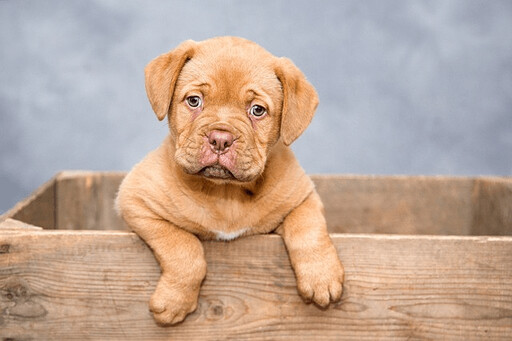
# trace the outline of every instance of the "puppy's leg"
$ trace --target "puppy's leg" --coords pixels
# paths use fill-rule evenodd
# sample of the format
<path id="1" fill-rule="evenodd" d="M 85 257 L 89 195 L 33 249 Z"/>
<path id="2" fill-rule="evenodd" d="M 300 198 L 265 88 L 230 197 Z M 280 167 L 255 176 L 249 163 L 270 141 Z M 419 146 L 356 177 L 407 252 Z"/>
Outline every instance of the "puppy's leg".
<path id="1" fill-rule="evenodd" d="M 331 301 L 335 302 L 341 300 L 344 269 L 338 257 L 337 252 L 328 234 L 323 213 L 323 206 L 317 193 L 313 191 L 307 199 L 287 216 L 277 232 L 283 237 L 297 281 L 297 287 L 300 294 L 307 302 L 312 301 L 322 307 L 327 307 Z"/>
<path id="2" fill-rule="evenodd" d="M 141 219 L 137 218 L 127 222 L 132 228 L 151 248 L 161 267 L 162 275 L 150 300 L 150 309 L 153 313 L 156 321 L 160 324 L 166 325 L 179 323 L 190 313 L 196 309 L 200 286 L 206 274 L 206 263 L 202 245 L 196 236 L 175 226 L 167 221 L 155 219 Z"/>

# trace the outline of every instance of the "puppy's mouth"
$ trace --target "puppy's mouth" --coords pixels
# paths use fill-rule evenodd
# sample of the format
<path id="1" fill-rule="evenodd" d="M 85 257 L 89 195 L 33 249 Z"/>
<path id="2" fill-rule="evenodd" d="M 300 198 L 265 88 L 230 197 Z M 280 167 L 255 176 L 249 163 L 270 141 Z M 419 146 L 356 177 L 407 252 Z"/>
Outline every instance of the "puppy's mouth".
<path id="1" fill-rule="evenodd" d="M 201 175 L 207 178 L 218 179 L 228 180 L 232 180 L 236 179 L 232 173 L 226 168 L 220 165 L 214 165 L 205 167 L 200 171 L 197 174 Z"/>

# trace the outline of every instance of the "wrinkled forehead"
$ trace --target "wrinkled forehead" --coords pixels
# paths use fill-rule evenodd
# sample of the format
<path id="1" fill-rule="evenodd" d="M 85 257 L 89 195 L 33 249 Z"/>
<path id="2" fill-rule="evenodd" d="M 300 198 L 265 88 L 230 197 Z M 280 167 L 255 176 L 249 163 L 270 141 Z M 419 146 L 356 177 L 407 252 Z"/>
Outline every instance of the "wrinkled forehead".
<path id="1" fill-rule="evenodd" d="M 248 93 L 254 93 L 259 96 L 270 97 L 270 100 L 278 100 L 283 97 L 281 84 L 274 71 L 275 58 L 263 49 L 251 46 L 231 46 L 223 47 L 207 46 L 195 52 L 192 59 L 187 62 L 180 73 L 178 84 L 185 91 L 191 88 L 203 87 L 211 96 L 228 101 L 237 99 L 239 100 Z"/>

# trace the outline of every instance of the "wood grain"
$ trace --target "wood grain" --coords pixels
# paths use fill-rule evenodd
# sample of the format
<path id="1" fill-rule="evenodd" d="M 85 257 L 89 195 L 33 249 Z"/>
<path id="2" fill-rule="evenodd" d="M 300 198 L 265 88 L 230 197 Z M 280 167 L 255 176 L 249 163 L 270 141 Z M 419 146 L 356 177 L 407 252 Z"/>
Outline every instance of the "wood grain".
<path id="1" fill-rule="evenodd" d="M 10 210 L 0 216 L 0 222 L 9 218 L 15 219 L 33 225 L 49 229 L 55 228 L 55 212 L 56 208 L 55 195 L 55 177 L 39 187 L 27 198 L 19 202 Z"/>
<path id="2" fill-rule="evenodd" d="M 398 176 L 317 176 L 313 178 L 326 210 L 326 217 L 330 232 L 410 234 L 463 235 L 469 235 L 471 226 L 472 210 L 471 195 L 475 181 L 471 178 L 430 177 L 416 176 L 412 177 Z"/>
<path id="3" fill-rule="evenodd" d="M 478 179 L 473 190 L 473 208 L 472 206 L 473 217 L 471 235 L 512 235 L 512 178 L 506 179 Z"/>
<path id="4" fill-rule="evenodd" d="M 56 179 L 56 228 L 68 230 L 129 230 L 124 222 L 117 214 L 114 208 L 114 203 L 120 183 L 124 177 L 124 173 L 106 172 L 68 172 L 61 172 Z"/>
<path id="5" fill-rule="evenodd" d="M 446 235 L 512 235 L 512 179 L 504 177 L 498 178 L 467 178 L 410 176 L 312 176 L 318 191 L 325 205 L 328 227 L 330 232 Z M 114 200 L 119 186 L 125 174 L 120 172 L 97 172 L 70 171 L 61 173 L 2 217 L 15 219 L 46 228 L 81 230 L 129 230 L 125 223 L 119 218 L 114 209 Z"/>
<path id="6" fill-rule="evenodd" d="M 209 270 L 201 291 L 199 309 L 179 326 L 166 328 L 156 326 L 148 310 L 147 303 L 159 277 L 159 269 L 150 251 L 138 237 L 131 233 L 95 231 L 56 231 L 28 232 L 18 231 L 13 234 L 0 233 L 0 288 L 0 339 L 132 340 L 182 340 L 205 339 L 261 340 L 416 339 L 512 339 L 512 237 L 476 237 L 341 235 L 332 236 L 346 270 L 343 302 L 324 311 L 302 302 L 296 293 L 294 277 L 281 238 L 275 235 L 248 237 L 230 243 L 208 242 L 204 244 Z"/>
<path id="7" fill-rule="evenodd" d="M 28 224 L 15 219 L 7 218 L 7 219 L 1 222 L 0 223 L 0 231 L 41 231 L 43 227 L 40 227 Z"/>
<path id="8" fill-rule="evenodd" d="M 145 340 L 192 339 L 278 340 L 397 339 L 512 339 L 512 237 L 465 237 L 419 236 L 413 234 L 490 235 L 512 235 L 512 178 L 383 177 L 361 176 L 313 176 L 325 207 L 330 231 L 374 232 L 412 235 L 331 235 L 347 271 L 343 302 L 324 311 L 303 303 L 296 293 L 294 277 L 280 237 L 271 235 L 246 238 L 230 243 L 204 243 L 209 272 L 202 288 L 199 309 L 178 327 L 164 328 L 156 326 L 148 310 L 147 302 L 159 277 L 159 269 L 150 250 L 132 233 L 107 231 L 45 231 L 36 226 L 73 230 L 97 230 L 128 229 L 113 211 L 114 198 L 124 173 L 62 172 L 0 218 L 0 340 L 53 339 Z"/>

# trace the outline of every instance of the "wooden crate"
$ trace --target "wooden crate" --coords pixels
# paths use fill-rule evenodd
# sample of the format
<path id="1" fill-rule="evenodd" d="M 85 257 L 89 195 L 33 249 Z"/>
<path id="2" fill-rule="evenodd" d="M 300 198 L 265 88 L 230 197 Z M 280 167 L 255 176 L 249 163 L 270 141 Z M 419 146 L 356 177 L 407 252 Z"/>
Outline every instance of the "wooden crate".
<path id="1" fill-rule="evenodd" d="M 425 339 L 512 339 L 512 178 L 384 177 L 356 176 L 319 176 L 313 177 L 324 203 L 331 236 L 347 272 L 342 302 L 324 310 L 303 303 L 296 292 L 295 280 L 282 239 L 276 235 L 253 236 L 230 242 L 204 242 L 209 272 L 201 290 L 198 310 L 178 326 L 165 328 L 156 326 L 148 309 L 148 301 L 160 275 L 159 267 L 147 246 L 123 224 L 113 211 L 113 200 L 124 173 L 65 172 L 58 175 L 0 218 L 0 340 L 53 339 L 145 340 L 244 339 L 252 340 Z"/>

